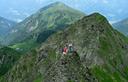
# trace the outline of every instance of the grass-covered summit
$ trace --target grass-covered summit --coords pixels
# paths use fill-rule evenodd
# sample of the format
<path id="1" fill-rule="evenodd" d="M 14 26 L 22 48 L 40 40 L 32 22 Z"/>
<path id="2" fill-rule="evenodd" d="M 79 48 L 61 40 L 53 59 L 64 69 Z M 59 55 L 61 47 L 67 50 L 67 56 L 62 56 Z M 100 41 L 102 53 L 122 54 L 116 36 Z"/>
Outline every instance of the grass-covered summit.
<path id="1" fill-rule="evenodd" d="M 66 5 L 60 2 L 57 2 L 50 4 L 47 6 L 43 8 L 42 8 L 34 14 L 33 14 L 20 23 L 15 26 L 14 28 L 6 38 L 5 41 L 7 41 L 6 44 L 11 44 L 15 43 L 22 42 L 26 39 L 30 38 L 35 40 L 36 38 L 37 40 L 38 35 L 43 32 L 49 30 L 58 30 L 63 29 L 70 24 L 80 19 L 84 16 L 85 16 L 85 14 Z"/>

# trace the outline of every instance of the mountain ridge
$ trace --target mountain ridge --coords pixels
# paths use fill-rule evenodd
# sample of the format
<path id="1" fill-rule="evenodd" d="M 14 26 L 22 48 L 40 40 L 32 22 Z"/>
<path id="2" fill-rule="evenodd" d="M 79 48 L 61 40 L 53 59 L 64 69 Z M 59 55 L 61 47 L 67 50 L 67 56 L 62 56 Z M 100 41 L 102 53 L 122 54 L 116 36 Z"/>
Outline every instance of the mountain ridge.
<path id="1" fill-rule="evenodd" d="M 44 82 L 65 82 L 69 81 L 78 82 L 82 81 L 83 82 L 109 82 L 127 82 L 127 71 L 128 73 L 127 67 L 128 69 L 127 61 L 128 53 L 127 55 L 128 49 L 126 46 L 128 42 L 128 39 L 123 35 L 114 29 L 112 27 L 109 23 L 106 18 L 98 13 L 96 13 L 85 17 L 71 25 L 67 28 L 56 33 L 51 36 L 43 43 L 41 47 L 34 50 L 29 53 L 21 58 L 19 61 L 5 76 L 1 77 L 0 81 L 3 82 L 37 82 L 35 81 Z M 73 54 L 70 59 L 69 53 L 68 55 L 63 57 L 61 49 L 67 44 L 65 43 L 73 43 L 74 47 L 75 47 L 78 54 L 76 57 Z M 63 65 L 60 64 L 62 63 L 56 63 L 58 62 L 62 62 L 60 61 L 61 57 L 64 62 L 68 62 Z M 68 67 L 61 68 L 61 66 L 66 66 Z M 75 74 L 75 77 L 71 77 L 73 73 L 74 76 Z M 63 69 L 67 69 L 66 73 Z M 87 73 L 83 74 L 83 73 L 87 71 Z M 71 59 L 73 56 L 75 58 Z M 51 71 L 47 69 L 52 69 Z M 77 69 L 77 72 L 74 71 Z M 84 72 L 81 70 L 85 70 Z M 61 78 L 58 76 L 62 76 Z M 5 78 L 8 77 L 8 79 Z M 80 67 L 81 69 L 78 68 Z"/>

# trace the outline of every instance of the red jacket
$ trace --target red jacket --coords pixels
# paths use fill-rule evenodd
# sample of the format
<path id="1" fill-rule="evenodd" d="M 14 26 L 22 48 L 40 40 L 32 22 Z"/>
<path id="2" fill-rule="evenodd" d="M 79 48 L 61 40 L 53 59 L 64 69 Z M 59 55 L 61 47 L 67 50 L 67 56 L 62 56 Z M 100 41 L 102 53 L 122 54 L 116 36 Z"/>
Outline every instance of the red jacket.
<path id="1" fill-rule="evenodd" d="M 67 54 L 68 48 L 66 46 L 63 50 L 63 52 L 66 52 Z"/>

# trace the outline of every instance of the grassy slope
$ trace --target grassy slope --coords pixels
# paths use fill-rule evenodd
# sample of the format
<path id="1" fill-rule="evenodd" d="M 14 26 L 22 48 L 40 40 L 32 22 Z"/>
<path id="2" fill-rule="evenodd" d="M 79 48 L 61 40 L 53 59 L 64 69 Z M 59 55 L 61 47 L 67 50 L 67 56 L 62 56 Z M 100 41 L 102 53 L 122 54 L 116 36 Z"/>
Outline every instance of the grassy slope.
<path id="1" fill-rule="evenodd" d="M 126 82 L 128 77 L 127 71 L 126 70 L 128 67 L 126 64 L 124 57 L 125 57 L 127 52 L 128 52 L 128 49 L 126 47 L 128 43 L 128 38 L 127 38 L 122 34 L 115 30 L 110 26 L 112 28 L 107 28 L 103 29 L 105 30 L 104 34 L 101 34 L 99 38 L 100 46 L 100 50 L 99 48 L 98 52 L 103 59 L 107 63 L 102 66 L 104 67 L 99 66 L 95 66 L 92 70 L 92 71 L 95 75 L 98 78 L 99 82 Z"/>
<path id="2" fill-rule="evenodd" d="M 27 40 L 21 43 L 18 43 L 14 45 L 13 45 L 9 47 L 19 51 L 23 53 L 25 53 L 32 50 L 33 49 L 39 45 L 38 43 L 32 40 Z"/>

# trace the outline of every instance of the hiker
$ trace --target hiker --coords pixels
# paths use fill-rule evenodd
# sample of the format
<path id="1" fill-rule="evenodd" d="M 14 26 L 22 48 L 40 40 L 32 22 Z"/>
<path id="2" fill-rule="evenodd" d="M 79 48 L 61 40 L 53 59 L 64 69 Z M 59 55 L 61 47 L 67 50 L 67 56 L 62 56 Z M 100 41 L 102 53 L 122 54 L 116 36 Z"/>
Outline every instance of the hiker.
<path id="1" fill-rule="evenodd" d="M 68 51 L 68 49 L 67 44 L 63 49 L 63 54 L 66 55 Z"/>
<path id="2" fill-rule="evenodd" d="M 71 42 L 68 46 L 68 51 L 69 53 L 73 53 L 74 49 L 72 44 Z"/>

